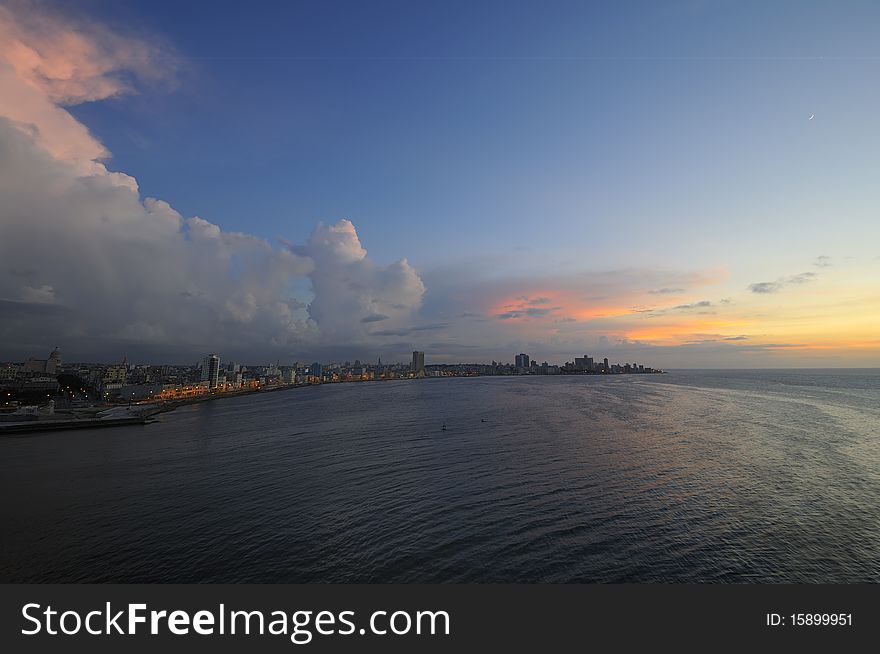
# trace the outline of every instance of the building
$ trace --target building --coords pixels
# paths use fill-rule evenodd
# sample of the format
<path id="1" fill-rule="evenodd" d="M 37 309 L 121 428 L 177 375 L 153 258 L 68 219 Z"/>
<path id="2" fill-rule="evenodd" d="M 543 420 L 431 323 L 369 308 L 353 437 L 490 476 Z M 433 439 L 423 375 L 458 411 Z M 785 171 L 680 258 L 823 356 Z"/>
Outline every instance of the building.
<path id="1" fill-rule="evenodd" d="M 317 362 L 313 362 L 309 367 L 309 376 L 314 377 L 321 378 L 323 373 L 323 366 Z"/>
<path id="2" fill-rule="evenodd" d="M 60 350 L 56 347 L 50 354 L 48 359 L 42 360 L 35 359 L 31 357 L 24 363 L 21 370 L 27 375 L 56 375 L 61 372 L 62 360 Z"/>
<path id="3" fill-rule="evenodd" d="M 609 361 L 607 357 L 603 359 L 604 363 L 604 367 L 603 372 L 607 373 L 611 372 L 609 366 Z"/>
<path id="4" fill-rule="evenodd" d="M 126 383 L 128 368 L 126 363 L 107 366 L 102 375 L 100 386 L 104 387 L 110 384 L 119 384 L 120 386 Z"/>
<path id="5" fill-rule="evenodd" d="M 530 359 L 529 355 L 521 353 L 515 356 L 515 368 L 521 368 L 526 369 L 530 367 Z"/>
<path id="6" fill-rule="evenodd" d="M 220 364 L 220 357 L 216 353 L 203 358 L 201 366 L 201 382 L 207 382 L 209 388 L 215 388 L 218 383 Z"/>
<path id="7" fill-rule="evenodd" d="M 413 351 L 412 362 L 412 371 L 415 377 L 421 378 L 425 377 L 425 352 Z"/>

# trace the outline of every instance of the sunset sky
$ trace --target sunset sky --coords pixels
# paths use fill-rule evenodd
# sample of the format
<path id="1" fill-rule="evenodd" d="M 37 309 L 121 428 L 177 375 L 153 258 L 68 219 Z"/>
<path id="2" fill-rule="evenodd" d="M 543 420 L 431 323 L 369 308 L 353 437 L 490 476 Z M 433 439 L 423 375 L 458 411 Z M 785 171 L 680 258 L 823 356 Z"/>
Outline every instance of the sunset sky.
<path id="1" fill-rule="evenodd" d="M 511 360 L 519 351 L 556 364 L 584 354 L 669 368 L 880 366 L 880 5 L 870 2 L 742 2 L 703 0 L 616 3 L 480 1 L 111 2 L 107 0 L 55 3 L 0 0 L 0 360 L 20 360 L 60 346 L 67 360 L 191 361 L 210 351 L 244 363 L 321 359 L 405 360 L 412 349 L 425 350 L 427 362 Z"/>

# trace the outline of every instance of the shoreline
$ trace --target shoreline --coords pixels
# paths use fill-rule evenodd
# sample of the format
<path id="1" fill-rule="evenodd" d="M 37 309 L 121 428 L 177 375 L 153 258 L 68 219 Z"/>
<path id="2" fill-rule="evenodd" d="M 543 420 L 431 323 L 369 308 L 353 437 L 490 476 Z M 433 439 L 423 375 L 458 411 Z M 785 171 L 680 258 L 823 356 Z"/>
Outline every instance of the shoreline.
<path id="1" fill-rule="evenodd" d="M 78 417 L 29 420 L 18 422 L 0 423 L 0 436 L 22 436 L 47 432 L 134 425 L 146 425 L 156 421 L 153 416 L 174 411 L 180 407 L 223 399 L 312 387 L 319 387 L 326 384 L 379 382 L 394 381 L 412 381 L 416 378 L 404 378 L 402 379 L 390 379 L 325 382 L 317 384 L 292 384 L 210 394 L 184 399 L 138 404 L 129 407 L 111 406 L 101 411 L 128 408 L 129 415 L 98 417 Z M 436 379 L 490 377 L 520 377 L 515 375 L 456 375 L 425 378 Z M 575 373 L 564 376 L 602 376 L 591 374 Z M 542 375 L 522 375 L 538 377 Z"/>
<path id="2" fill-rule="evenodd" d="M 232 391 L 178 400 L 172 400 L 153 403 L 136 404 L 130 407 L 110 407 L 104 410 L 129 408 L 129 415 L 98 417 L 78 417 L 29 420 L 18 422 L 0 423 L 0 437 L 5 436 L 25 435 L 43 432 L 134 425 L 145 425 L 156 421 L 152 416 L 173 411 L 183 406 L 216 400 L 304 387 L 308 385 L 288 385 L 250 390 Z"/>

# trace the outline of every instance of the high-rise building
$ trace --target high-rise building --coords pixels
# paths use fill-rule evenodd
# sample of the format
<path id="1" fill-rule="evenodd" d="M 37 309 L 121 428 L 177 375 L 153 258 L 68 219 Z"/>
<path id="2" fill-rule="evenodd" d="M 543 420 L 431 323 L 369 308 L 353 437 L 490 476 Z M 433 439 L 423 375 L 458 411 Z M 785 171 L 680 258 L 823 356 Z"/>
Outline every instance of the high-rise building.
<path id="1" fill-rule="evenodd" d="M 316 377 L 320 378 L 322 376 L 323 368 L 321 364 L 317 362 L 313 362 L 309 367 L 309 376 Z"/>
<path id="2" fill-rule="evenodd" d="M 212 354 L 203 358 L 201 366 L 201 382 L 208 382 L 209 388 L 214 388 L 217 386 L 220 366 L 220 358 L 218 354 Z"/>
<path id="3" fill-rule="evenodd" d="M 521 353 L 521 354 L 516 355 L 515 360 L 515 364 L 516 368 L 528 368 L 530 364 L 530 359 L 529 355 Z"/>
<path id="4" fill-rule="evenodd" d="M 420 351 L 413 351 L 412 362 L 412 370 L 415 376 L 420 378 L 425 377 L 425 353 Z"/>
<path id="5" fill-rule="evenodd" d="M 607 357 L 603 359 L 604 367 L 604 372 L 606 373 L 610 373 L 611 371 L 609 365 L 609 361 Z"/>

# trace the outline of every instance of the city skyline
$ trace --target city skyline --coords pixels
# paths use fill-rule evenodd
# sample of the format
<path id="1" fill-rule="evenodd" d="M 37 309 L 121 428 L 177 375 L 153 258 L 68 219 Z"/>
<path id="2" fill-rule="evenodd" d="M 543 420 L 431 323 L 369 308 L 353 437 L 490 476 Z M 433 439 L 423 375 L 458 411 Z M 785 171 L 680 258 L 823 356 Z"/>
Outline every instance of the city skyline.
<path id="1" fill-rule="evenodd" d="M 880 129 L 873 110 L 880 94 L 873 82 L 880 53 L 873 31 L 880 8 L 860 5 L 843 15 L 831 3 L 637 4 L 637 12 L 584 3 L 557 2 L 535 22 L 528 3 L 477 3 L 466 23 L 445 3 L 381 3 L 369 8 L 348 2 L 211 10 L 160 2 L 66 4 L 0 1 L 0 360 L 23 361 L 57 343 L 77 361 L 193 362 L 214 351 L 236 360 L 351 360 L 368 355 L 402 363 L 421 350 L 435 363 L 486 362 L 522 352 L 559 364 L 574 352 L 601 351 L 614 360 L 649 361 L 662 368 L 880 367 L 880 276 L 878 194 L 871 176 Z M 725 24 L 724 40 L 710 38 L 716 25 Z"/>
<path id="2" fill-rule="evenodd" d="M 56 346 L 45 360 L 29 356 L 24 362 L 0 362 L 0 421 L 15 423 L 5 427 L 14 430 L 34 430 L 35 424 L 20 426 L 17 422 L 39 419 L 41 415 L 60 428 L 91 426 L 91 422 L 82 423 L 82 416 L 70 418 L 72 409 L 91 412 L 109 410 L 113 421 L 123 418 L 133 424 L 140 424 L 153 413 L 172 409 L 180 402 L 193 402 L 328 383 L 404 380 L 422 380 L 426 378 L 502 376 L 619 375 L 664 373 L 659 369 L 635 362 L 615 362 L 585 354 L 561 365 L 539 362 L 523 352 L 514 356 L 514 363 L 493 361 L 489 363 L 426 363 L 425 351 L 413 351 L 411 361 L 406 363 L 347 361 L 306 363 L 302 361 L 256 365 L 224 360 L 219 353 L 207 354 L 197 364 L 179 365 L 170 364 L 154 365 L 128 361 L 104 363 L 67 361 Z M 120 415 L 113 410 L 124 404 L 135 413 Z M 61 408 L 68 419 L 54 417 L 56 408 Z"/>
<path id="3" fill-rule="evenodd" d="M 582 357 L 569 355 L 566 359 L 538 364 L 539 359 L 524 353 L 515 354 L 506 359 L 486 361 L 479 360 L 450 362 L 442 361 L 426 362 L 426 351 L 413 351 L 410 361 L 383 361 L 379 355 L 374 363 L 367 359 L 330 359 L 308 363 L 311 359 L 301 357 L 284 363 L 280 359 L 263 363 L 227 360 L 218 353 L 204 355 L 195 362 L 174 362 L 130 361 L 126 355 L 117 360 L 72 360 L 65 358 L 62 366 L 62 351 L 57 345 L 44 360 L 31 355 L 19 360 L 0 360 L 0 374 L 7 368 L 15 368 L 17 372 L 37 376 L 54 376 L 61 373 L 69 366 L 93 365 L 110 369 L 121 368 L 128 370 L 137 368 L 156 367 L 190 368 L 199 370 L 200 381 L 215 385 L 219 372 L 228 368 L 243 369 L 277 369 L 318 367 L 337 368 L 361 367 L 365 369 L 406 368 L 417 375 L 429 367 L 462 366 L 476 365 L 528 370 L 540 365 L 575 371 L 602 372 L 602 365 L 609 369 L 609 359 L 605 357 L 594 357 L 585 353 Z M 622 368 L 631 364 L 638 366 L 633 362 L 621 362 L 614 367 Z"/>

